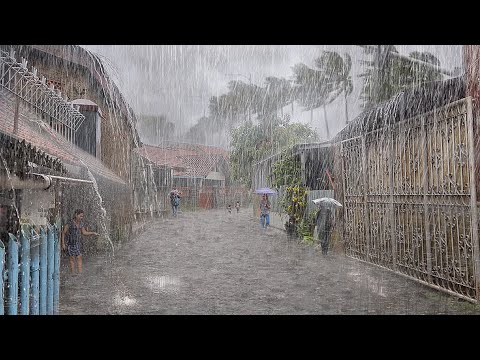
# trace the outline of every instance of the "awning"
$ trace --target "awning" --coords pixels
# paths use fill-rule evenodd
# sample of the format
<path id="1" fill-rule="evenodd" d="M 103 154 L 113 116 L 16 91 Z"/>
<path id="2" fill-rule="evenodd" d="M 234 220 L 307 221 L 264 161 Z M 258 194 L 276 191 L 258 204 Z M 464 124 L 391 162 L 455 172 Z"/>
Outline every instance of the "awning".
<path id="1" fill-rule="evenodd" d="M 215 180 L 224 181 L 225 179 L 225 177 L 222 173 L 213 171 L 206 176 L 207 181 L 208 180 Z"/>

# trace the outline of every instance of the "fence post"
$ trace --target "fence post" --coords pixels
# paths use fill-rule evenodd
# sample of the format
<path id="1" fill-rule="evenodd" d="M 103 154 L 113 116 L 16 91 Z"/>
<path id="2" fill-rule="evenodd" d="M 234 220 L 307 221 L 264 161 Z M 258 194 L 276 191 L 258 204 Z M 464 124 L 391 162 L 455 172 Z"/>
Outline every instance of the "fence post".
<path id="1" fill-rule="evenodd" d="M 371 244 L 370 233 L 370 209 L 368 201 L 369 191 L 368 185 L 367 162 L 367 156 L 366 135 L 361 136 L 362 146 L 362 172 L 363 194 L 363 198 L 364 216 L 366 248 L 365 255 L 365 259 L 367 262 L 370 261 L 370 248 Z"/>
<path id="2" fill-rule="evenodd" d="M 45 228 L 41 226 L 40 237 L 40 287 L 39 285 L 40 290 L 39 303 L 40 315 L 47 315 L 47 236 Z"/>
<path id="3" fill-rule="evenodd" d="M 29 306 L 30 284 L 30 241 L 29 239 L 23 230 L 21 230 L 21 236 L 20 265 L 20 315 L 29 315 Z"/>
<path id="4" fill-rule="evenodd" d="M 476 191 L 476 177 L 475 150 L 475 140 L 473 130 L 473 122 L 474 120 L 472 112 L 472 101 L 471 97 L 467 97 L 467 118 L 469 151 L 468 155 L 468 159 L 470 175 L 470 200 L 471 222 L 471 230 L 473 250 L 474 257 L 473 261 L 474 267 L 474 279 L 476 296 L 476 300 L 480 300 L 480 252 L 478 228 L 477 202 Z"/>
<path id="5" fill-rule="evenodd" d="M 54 291 L 54 283 L 53 279 L 54 267 L 54 253 L 55 249 L 54 242 L 54 231 L 53 227 L 49 224 L 47 224 L 48 229 L 47 244 L 47 315 L 53 315 Z"/>
<path id="6" fill-rule="evenodd" d="M 3 302 L 4 296 L 3 290 L 4 288 L 4 273 L 5 247 L 2 241 L 0 239 L 0 315 L 4 315 L 4 300 Z"/>
<path id="7" fill-rule="evenodd" d="M 430 210 L 428 204 L 428 183 L 429 179 L 428 166 L 428 145 L 427 120 L 425 116 L 422 116 L 421 121 L 421 139 L 423 143 L 422 147 L 423 157 L 423 173 L 424 173 L 422 182 L 423 190 L 423 200 L 424 222 L 425 246 L 426 251 L 427 255 L 426 261 L 427 273 L 427 281 L 430 285 L 432 282 L 432 257 L 431 242 L 432 242 L 430 230 Z M 436 112 L 434 109 L 434 114 Z"/>
<path id="8" fill-rule="evenodd" d="M 61 250 L 58 227 L 55 225 L 53 225 L 54 231 L 54 265 L 53 280 L 54 284 L 53 293 L 53 312 L 56 316 L 59 312 L 59 300 L 60 278 L 60 262 Z"/>
<path id="9" fill-rule="evenodd" d="M 7 315 L 17 315 L 18 301 L 18 243 L 17 239 L 13 234 L 9 233 L 9 244 L 7 257 L 8 273 L 7 302 Z"/>
<path id="10" fill-rule="evenodd" d="M 39 257 L 40 237 L 32 227 L 31 234 L 31 238 L 32 240 L 30 245 L 31 251 L 31 293 L 32 297 L 30 305 L 30 315 L 39 315 Z"/>

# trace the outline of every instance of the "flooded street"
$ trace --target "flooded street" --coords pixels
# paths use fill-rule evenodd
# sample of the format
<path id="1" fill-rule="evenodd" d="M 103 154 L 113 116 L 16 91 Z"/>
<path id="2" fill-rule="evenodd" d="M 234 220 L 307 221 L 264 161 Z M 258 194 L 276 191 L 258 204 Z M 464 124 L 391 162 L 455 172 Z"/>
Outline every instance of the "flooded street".
<path id="1" fill-rule="evenodd" d="M 113 262 L 102 255 L 84 257 L 84 274 L 71 276 L 68 272 L 66 259 L 61 260 L 60 314 L 292 314 L 480 314 L 480 307 L 422 285 L 386 270 L 346 257 L 340 253 L 333 253 L 323 256 L 321 250 L 289 239 L 283 231 L 272 228 L 263 231 L 253 218 L 251 209 L 241 209 L 239 215 L 234 211 L 230 214 L 224 209 L 182 213 L 176 218 L 155 219 L 147 230 L 115 252 Z"/>
<path id="2" fill-rule="evenodd" d="M 192 44 L 0 45 L 0 315 L 171 315 L 306 315 L 480 315 L 479 144 L 480 45 L 316 45 L 316 39 L 309 45 L 198 45 Z M 250 206 L 254 206 L 263 220 L 271 219 L 272 228 L 263 229 Z M 83 269 L 81 274 L 70 274 L 69 266 Z M 177 218 L 171 214 L 171 206 L 180 210 Z M 328 233 L 332 238 L 328 254 Z"/>

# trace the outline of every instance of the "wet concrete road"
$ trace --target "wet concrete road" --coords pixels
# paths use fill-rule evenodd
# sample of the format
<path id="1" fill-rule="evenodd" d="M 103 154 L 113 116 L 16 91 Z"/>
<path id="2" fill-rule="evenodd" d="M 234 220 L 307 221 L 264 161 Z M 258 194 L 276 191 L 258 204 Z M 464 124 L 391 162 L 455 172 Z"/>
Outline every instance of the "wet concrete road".
<path id="1" fill-rule="evenodd" d="M 240 214 L 217 210 L 183 213 L 177 218 L 158 219 L 142 234 L 116 251 L 114 259 L 104 255 L 85 257 L 83 274 L 74 276 L 68 274 L 66 260 L 62 264 L 60 314 L 480 314 L 480 307 L 427 287 L 383 269 L 348 258 L 341 254 L 322 255 L 320 250 L 288 239 L 282 231 L 275 229 L 261 230 L 250 209 L 242 209 Z"/>

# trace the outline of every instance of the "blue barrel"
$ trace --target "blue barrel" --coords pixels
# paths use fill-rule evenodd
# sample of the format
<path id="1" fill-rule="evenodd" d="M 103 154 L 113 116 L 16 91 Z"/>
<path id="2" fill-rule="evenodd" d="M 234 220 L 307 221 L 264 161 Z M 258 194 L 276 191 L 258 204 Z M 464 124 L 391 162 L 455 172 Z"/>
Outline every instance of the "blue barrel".
<path id="1" fill-rule="evenodd" d="M 47 248 L 47 315 L 53 315 L 54 291 L 54 283 L 53 279 L 54 267 L 54 253 L 55 247 L 54 240 L 55 242 L 54 235 L 54 230 L 52 226 L 48 225 Z"/>
<path id="2" fill-rule="evenodd" d="M 20 252 L 20 275 L 19 279 L 20 285 L 20 315 L 29 315 L 29 307 L 30 285 L 30 241 L 28 237 L 22 229 L 20 243 L 21 247 Z"/>
<path id="3" fill-rule="evenodd" d="M 5 253 L 5 247 L 2 241 L 0 241 L 0 315 L 4 315 L 4 300 L 3 302 L 4 296 L 3 292 L 4 286 L 4 280 L 3 282 L 4 277 L 4 273 Z"/>
<path id="4" fill-rule="evenodd" d="M 18 311 L 18 271 L 19 267 L 18 260 L 18 243 L 17 239 L 14 235 L 9 233 L 9 242 L 7 258 L 8 275 L 7 278 L 8 283 L 7 288 L 7 297 L 6 301 L 7 305 L 7 315 L 17 315 Z"/>
<path id="5" fill-rule="evenodd" d="M 47 236 L 45 228 L 41 226 L 40 237 L 40 294 L 39 301 L 40 315 L 47 315 Z"/>
<path id="6" fill-rule="evenodd" d="M 54 271 L 53 275 L 54 285 L 53 311 L 56 316 L 59 312 L 59 304 L 60 282 L 60 267 L 61 247 L 59 234 L 58 227 L 54 224 L 54 240 L 55 244 L 54 249 Z"/>
<path id="7" fill-rule="evenodd" d="M 40 238 L 39 234 L 35 232 L 32 227 L 31 234 L 31 242 L 30 246 L 31 250 L 31 292 L 30 315 L 39 315 L 39 271 L 40 267 L 39 262 L 39 258 L 40 250 L 39 252 L 40 244 Z"/>

